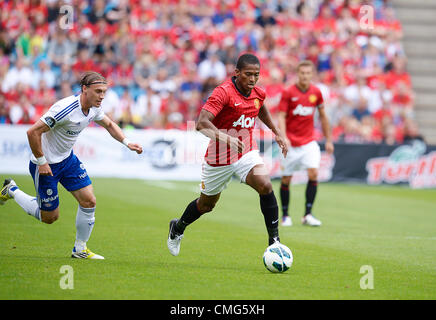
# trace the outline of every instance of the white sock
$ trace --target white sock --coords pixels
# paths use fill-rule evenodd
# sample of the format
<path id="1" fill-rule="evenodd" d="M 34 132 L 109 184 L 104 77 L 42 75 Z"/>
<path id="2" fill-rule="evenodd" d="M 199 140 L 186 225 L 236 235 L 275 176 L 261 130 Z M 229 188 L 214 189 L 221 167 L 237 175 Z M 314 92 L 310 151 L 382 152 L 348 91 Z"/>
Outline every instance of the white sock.
<path id="1" fill-rule="evenodd" d="M 10 190 L 10 194 L 14 199 L 23 209 L 26 212 L 30 215 L 34 217 L 38 220 L 41 221 L 40 210 L 38 204 L 37 198 L 29 195 L 25 193 L 18 188 L 13 188 L 13 190 Z"/>
<path id="2" fill-rule="evenodd" d="M 95 215 L 95 208 L 83 208 L 79 205 L 77 212 L 76 221 L 76 238 L 75 247 L 77 252 L 84 250 L 86 247 L 86 243 L 89 239 L 94 226 L 95 218 L 94 213 Z"/>

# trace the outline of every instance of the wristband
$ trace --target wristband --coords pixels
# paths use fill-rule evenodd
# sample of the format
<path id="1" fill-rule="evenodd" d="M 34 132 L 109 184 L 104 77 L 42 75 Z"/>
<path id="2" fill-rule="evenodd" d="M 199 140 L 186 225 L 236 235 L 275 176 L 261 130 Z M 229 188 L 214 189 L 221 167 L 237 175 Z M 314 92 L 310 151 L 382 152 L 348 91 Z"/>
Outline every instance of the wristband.
<path id="1" fill-rule="evenodd" d="M 37 164 L 39 166 L 43 165 L 47 163 L 47 161 L 45 157 L 46 156 L 42 156 L 38 158 L 36 158 Z"/>
<path id="2" fill-rule="evenodd" d="M 129 139 L 125 138 L 124 138 L 122 142 L 125 146 L 128 146 L 129 142 L 130 144 L 131 142 Z"/>

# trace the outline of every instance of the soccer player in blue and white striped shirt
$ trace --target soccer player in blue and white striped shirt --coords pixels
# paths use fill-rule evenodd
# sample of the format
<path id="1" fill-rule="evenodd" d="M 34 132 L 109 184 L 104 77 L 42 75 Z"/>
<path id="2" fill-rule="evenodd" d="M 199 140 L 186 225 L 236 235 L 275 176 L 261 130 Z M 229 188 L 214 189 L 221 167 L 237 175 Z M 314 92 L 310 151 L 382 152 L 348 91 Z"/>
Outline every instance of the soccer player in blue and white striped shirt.
<path id="1" fill-rule="evenodd" d="M 94 254 L 87 248 L 86 243 L 89 239 L 94 225 L 95 217 L 96 199 L 93 192 L 92 183 L 81 161 L 74 155 L 73 146 L 80 133 L 90 122 L 94 121 L 105 128 L 113 138 L 127 146 L 131 150 L 142 154 L 142 147 L 138 144 L 130 142 L 125 136 L 121 128 L 105 115 L 100 106 L 107 89 L 107 80 L 97 72 L 90 71 L 83 74 L 80 81 L 81 89 L 81 94 L 67 97 L 58 101 L 27 131 L 28 139 L 32 153 L 29 165 L 29 170 L 34 181 L 37 197 L 30 196 L 20 190 L 12 179 L 6 179 L 0 194 L 0 205 L 12 198 L 29 214 L 44 223 L 51 224 L 59 218 L 59 204 L 58 185 L 59 181 L 79 202 L 76 219 L 76 239 L 72 254 L 73 258 L 104 259 L 101 255 Z"/>

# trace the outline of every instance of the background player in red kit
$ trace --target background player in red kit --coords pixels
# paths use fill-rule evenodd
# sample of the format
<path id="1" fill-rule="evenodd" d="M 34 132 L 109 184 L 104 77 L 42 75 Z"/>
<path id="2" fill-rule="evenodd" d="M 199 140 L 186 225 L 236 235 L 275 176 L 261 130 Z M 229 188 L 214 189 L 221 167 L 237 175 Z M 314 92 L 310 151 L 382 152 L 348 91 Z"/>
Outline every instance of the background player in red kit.
<path id="1" fill-rule="evenodd" d="M 317 187 L 318 169 L 320 164 L 321 156 L 320 148 L 314 137 L 314 116 L 317 109 L 318 111 L 323 133 L 326 139 L 325 148 L 328 153 L 333 153 L 334 147 L 331 141 L 331 136 L 329 124 L 324 108 L 323 99 L 321 92 L 315 85 L 311 84 L 311 80 L 315 69 L 314 64 L 310 61 L 301 61 L 297 67 L 297 83 L 284 90 L 279 105 L 279 128 L 282 132 L 286 132 L 287 137 L 286 142 L 289 148 L 287 156 L 283 157 L 281 165 L 282 169 L 282 175 L 280 193 L 283 214 L 282 221 L 282 226 L 292 226 L 292 221 L 288 213 L 290 194 L 289 188 L 293 173 L 299 170 L 307 169 L 308 179 L 305 196 L 306 197 L 305 210 L 305 214 L 302 219 L 302 223 L 311 226 L 321 226 L 321 221 L 312 216 L 312 209 L 317 191 Z"/>
<path id="2" fill-rule="evenodd" d="M 179 254 L 181 241 L 185 228 L 199 218 L 202 214 L 212 211 L 222 192 L 235 174 L 239 177 L 241 182 L 250 186 L 259 193 L 260 204 L 268 234 L 268 241 L 269 245 L 279 240 L 278 227 L 279 218 L 278 207 L 269 176 L 252 135 L 256 116 L 275 134 L 275 139 L 286 157 L 287 149 L 284 136 L 273 123 L 268 109 L 264 105 L 265 91 L 255 85 L 259 77 L 260 63 L 257 57 L 251 54 L 243 54 L 238 60 L 235 71 L 235 76 L 229 79 L 215 89 L 202 109 L 200 113 L 196 128 L 211 139 L 206 153 L 201 176 L 201 196 L 189 203 L 180 219 L 171 220 L 167 243 L 170 253 L 175 256 Z"/>

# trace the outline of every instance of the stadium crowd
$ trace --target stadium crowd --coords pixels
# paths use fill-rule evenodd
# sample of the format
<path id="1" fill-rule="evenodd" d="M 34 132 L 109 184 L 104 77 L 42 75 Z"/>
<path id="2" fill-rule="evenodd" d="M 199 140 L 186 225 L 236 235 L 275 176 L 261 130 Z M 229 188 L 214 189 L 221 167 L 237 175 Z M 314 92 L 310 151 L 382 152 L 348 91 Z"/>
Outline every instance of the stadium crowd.
<path id="1" fill-rule="evenodd" d="M 274 0 L 268 1 L 246 0 L 162 0 L 72 0 L 68 1 L 46 0 L 5 0 L 0 5 L 0 123 L 25 124 L 33 123 L 58 99 L 81 91 L 77 84 L 81 72 L 88 70 L 98 71 L 108 79 L 110 87 L 103 102 L 104 111 L 122 126 L 132 126 L 136 128 L 185 128 L 187 121 L 195 120 L 201 107 L 215 86 L 231 75 L 238 56 L 244 52 L 254 52 L 260 59 L 262 64 L 259 85 L 265 88 L 268 96 L 266 104 L 275 117 L 282 89 L 295 81 L 295 67 L 301 59 L 310 59 L 317 67 L 316 82 L 323 94 L 335 142 L 358 143 L 399 143 L 418 134 L 414 116 L 414 98 L 409 75 L 406 70 L 407 61 L 401 44 L 402 30 L 389 0 Z M 374 10 L 374 21 L 367 15 L 367 4 Z"/>

